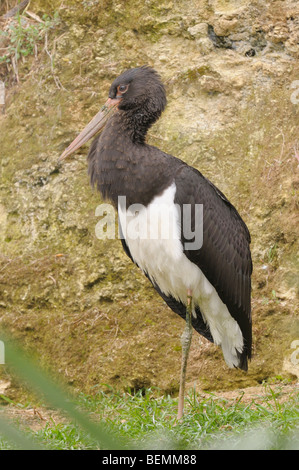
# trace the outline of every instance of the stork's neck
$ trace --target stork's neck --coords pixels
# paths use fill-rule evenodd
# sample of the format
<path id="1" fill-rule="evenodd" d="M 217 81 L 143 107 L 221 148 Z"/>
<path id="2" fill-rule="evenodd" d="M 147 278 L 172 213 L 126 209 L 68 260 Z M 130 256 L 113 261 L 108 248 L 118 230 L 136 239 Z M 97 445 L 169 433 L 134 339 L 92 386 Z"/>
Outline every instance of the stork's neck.
<path id="1" fill-rule="evenodd" d="M 127 113 L 117 112 L 111 117 L 102 133 L 92 144 L 88 157 L 91 183 L 99 189 L 104 199 L 110 199 L 117 208 L 119 196 L 126 196 L 127 206 L 137 203 L 147 206 L 156 195 L 160 194 L 162 190 L 169 186 L 173 180 L 173 166 L 170 161 L 177 160 L 154 147 L 147 145 L 144 140 L 149 121 L 134 123 Z"/>
<path id="2" fill-rule="evenodd" d="M 136 144 L 144 144 L 145 142 L 147 132 L 151 125 L 156 121 L 157 117 L 148 112 L 146 108 L 130 110 L 121 110 L 113 116 L 117 126 L 121 129 L 132 142 Z"/>

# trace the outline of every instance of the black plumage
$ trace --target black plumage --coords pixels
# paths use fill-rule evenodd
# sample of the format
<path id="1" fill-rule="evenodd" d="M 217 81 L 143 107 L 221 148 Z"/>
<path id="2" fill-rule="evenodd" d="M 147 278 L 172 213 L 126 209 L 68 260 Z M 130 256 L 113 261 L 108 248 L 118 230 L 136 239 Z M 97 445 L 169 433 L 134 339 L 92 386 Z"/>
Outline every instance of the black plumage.
<path id="1" fill-rule="evenodd" d="M 156 148 L 145 143 L 146 132 L 160 115 L 166 104 L 165 91 L 155 71 L 149 68 L 138 68 L 126 72 L 116 79 L 110 88 L 109 97 L 114 99 L 120 84 L 137 83 L 131 94 L 137 97 L 131 101 L 130 96 L 125 96 L 130 104 L 121 104 L 117 107 L 123 112 L 115 113 L 108 122 L 102 134 L 93 141 L 88 157 L 90 179 L 105 198 L 111 200 L 117 208 L 118 195 L 126 195 L 127 205 L 138 203 L 148 206 L 155 195 L 159 194 L 175 180 L 177 188 L 175 204 L 203 204 L 203 247 L 197 251 L 185 251 L 185 255 L 200 268 L 209 281 L 216 289 L 220 298 L 227 306 L 230 313 L 240 326 L 245 342 L 245 346 L 241 356 L 240 368 L 247 370 L 247 358 L 251 358 L 251 313 L 250 304 L 252 264 L 249 245 L 250 241 L 249 231 L 237 211 L 220 190 L 215 186 L 198 171 L 179 159 L 167 154 Z M 185 306 L 173 298 L 169 298 L 160 291 L 159 286 L 154 286 L 173 311 L 185 318 Z M 198 310 L 197 319 L 193 318 L 193 325 L 196 330 L 212 341 L 212 337 Z M 128 247 L 124 247 L 127 254 L 131 257 Z"/>
<path id="2" fill-rule="evenodd" d="M 112 84 L 109 93 L 109 98 L 103 109 L 113 107 L 114 111 L 101 135 L 94 139 L 88 155 L 88 169 L 91 182 L 101 193 L 104 199 L 110 200 L 117 209 L 119 196 L 126 196 L 127 209 L 132 204 L 141 204 L 146 207 L 159 195 L 174 183 L 176 188 L 174 202 L 180 208 L 187 204 L 191 206 L 191 226 L 194 231 L 196 221 L 194 209 L 197 204 L 203 204 L 203 243 L 201 248 L 195 250 L 185 249 L 184 227 L 181 225 L 181 242 L 183 246 L 183 252 L 190 262 L 198 267 L 213 287 L 233 318 L 238 324 L 243 336 L 243 351 L 236 351 L 239 359 L 238 367 L 247 371 L 248 360 L 251 356 L 252 331 L 250 302 L 252 265 L 250 250 L 250 235 L 248 229 L 235 208 L 227 199 L 224 194 L 197 170 L 191 167 L 181 160 L 147 144 L 145 140 L 148 129 L 160 116 L 166 105 L 165 89 L 157 73 L 151 67 L 140 67 L 123 72 Z M 62 158 L 72 153 L 102 127 L 103 116 L 100 112 L 63 154 Z M 186 318 L 186 305 L 178 298 L 163 291 L 153 278 L 144 269 L 145 273 L 161 296 L 172 310 L 183 318 Z M 192 324 L 195 330 L 212 342 L 213 337 L 203 312 L 195 305 L 196 317 L 192 315 Z M 137 264 L 131 253 L 126 240 L 122 238 L 123 247 L 127 255 Z"/>

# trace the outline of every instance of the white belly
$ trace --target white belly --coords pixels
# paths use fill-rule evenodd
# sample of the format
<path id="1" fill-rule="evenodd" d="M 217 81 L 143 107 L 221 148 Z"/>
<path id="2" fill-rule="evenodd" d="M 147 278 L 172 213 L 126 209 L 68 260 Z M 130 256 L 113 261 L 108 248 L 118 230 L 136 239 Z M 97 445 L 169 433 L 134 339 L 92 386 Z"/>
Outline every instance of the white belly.
<path id="1" fill-rule="evenodd" d="M 240 353 L 243 349 L 243 339 L 241 331 L 237 323 L 230 314 L 226 306 L 219 297 L 215 289 L 199 268 L 184 255 L 182 244 L 180 240 L 180 219 L 177 206 L 173 203 L 176 190 L 175 182 L 161 194 L 163 195 L 158 196 L 146 207 L 139 205 L 133 205 L 127 211 L 119 205 L 118 212 L 123 234 L 131 254 L 134 260 L 142 270 L 147 272 L 150 277 L 166 295 L 170 295 L 186 305 L 188 289 L 192 290 L 193 302 L 200 308 L 204 320 L 209 326 L 215 344 L 221 345 L 226 362 L 231 367 L 238 365 L 237 349 Z"/>

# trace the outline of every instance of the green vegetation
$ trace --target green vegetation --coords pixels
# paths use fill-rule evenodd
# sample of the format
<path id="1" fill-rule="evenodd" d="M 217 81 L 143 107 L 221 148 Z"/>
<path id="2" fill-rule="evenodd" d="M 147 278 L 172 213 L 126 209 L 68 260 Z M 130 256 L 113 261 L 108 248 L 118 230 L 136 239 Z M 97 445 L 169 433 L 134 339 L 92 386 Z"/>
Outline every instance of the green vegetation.
<path id="1" fill-rule="evenodd" d="M 4 336 L 7 364 L 11 372 L 38 396 L 39 404 L 37 414 L 41 419 L 42 426 L 34 430 L 26 422 L 26 409 L 36 408 L 36 397 L 24 405 L 15 402 L 1 394 L 2 411 L 7 408 L 8 414 L 0 413 L 0 450 L 13 448 L 26 449 L 48 448 L 53 449 L 126 449 L 190 450 L 218 448 L 287 449 L 298 447 L 299 426 L 298 405 L 298 392 L 294 389 L 286 399 L 279 389 L 275 391 L 269 386 L 265 386 L 263 397 L 256 397 L 248 402 L 241 393 L 237 399 L 225 399 L 210 394 L 202 397 L 193 390 L 189 392 L 186 402 L 185 416 L 180 422 L 176 421 L 177 399 L 165 394 L 156 389 L 145 389 L 138 391 L 116 392 L 111 388 L 104 393 L 99 386 L 92 395 L 81 394 L 74 399 L 64 387 L 42 370 L 36 362 Z M 21 413 L 13 414 L 15 423 L 8 419 L 9 411 L 17 411 Z M 45 404 L 55 411 L 55 419 Z M 48 417 L 42 418 L 46 413 Z"/>
<path id="2" fill-rule="evenodd" d="M 230 444 L 234 446 L 246 446 L 243 437 L 255 429 L 260 428 L 259 439 L 263 435 L 263 440 L 252 440 L 251 445 L 255 448 L 261 447 L 276 448 L 292 445 L 292 433 L 299 424 L 298 407 L 298 396 L 291 397 L 287 403 L 281 404 L 278 396 L 269 387 L 265 398 L 259 402 L 253 400 L 249 403 L 242 403 L 242 397 L 234 402 L 214 396 L 203 397 L 191 390 L 187 399 L 185 418 L 180 423 L 176 423 L 177 399 L 163 395 L 157 398 L 157 391 L 149 389 L 143 392 L 139 391 L 137 394 L 125 393 L 114 393 L 108 394 L 100 392 L 93 397 L 81 396 L 81 400 L 89 410 L 102 418 L 113 429 L 127 439 L 133 439 L 134 447 L 146 449 L 193 449 L 220 447 Z M 266 432 L 265 428 L 272 429 L 270 433 Z"/>
<path id="3" fill-rule="evenodd" d="M 18 61 L 26 56 L 33 55 L 37 56 L 38 44 L 43 40 L 45 49 L 47 46 L 48 35 L 49 31 L 59 24 L 59 19 L 57 11 L 52 18 L 45 14 L 40 19 L 36 14 L 32 20 L 25 15 L 17 15 L 9 25 L 7 29 L 8 30 L 0 31 L 0 41 L 3 40 L 6 47 L 1 48 L 0 60 L 0 64 L 3 63 L 11 64 L 15 75 L 18 81 Z"/>
<path id="4" fill-rule="evenodd" d="M 169 396 L 157 396 L 157 391 L 149 389 L 135 394 L 128 392 L 115 392 L 105 393 L 100 391 L 93 396 L 80 395 L 78 404 L 96 420 L 104 421 L 110 432 L 118 435 L 123 444 L 123 448 L 140 449 L 188 450 L 221 448 L 242 449 L 291 449 L 298 448 L 299 427 L 298 404 L 298 395 L 293 395 L 286 402 L 281 403 L 277 394 L 267 387 L 267 395 L 261 400 L 253 400 L 249 403 L 243 403 L 241 398 L 233 402 L 211 395 L 204 399 L 194 392 L 190 392 L 187 401 L 186 415 L 181 423 L 175 423 L 177 400 Z M 98 448 L 97 444 L 78 426 L 64 420 L 57 422 L 50 418 L 42 429 L 35 432 L 27 429 L 27 433 L 38 445 L 53 449 L 87 449 Z M 3 439 L 0 443 L 0 449 L 11 448 Z"/>

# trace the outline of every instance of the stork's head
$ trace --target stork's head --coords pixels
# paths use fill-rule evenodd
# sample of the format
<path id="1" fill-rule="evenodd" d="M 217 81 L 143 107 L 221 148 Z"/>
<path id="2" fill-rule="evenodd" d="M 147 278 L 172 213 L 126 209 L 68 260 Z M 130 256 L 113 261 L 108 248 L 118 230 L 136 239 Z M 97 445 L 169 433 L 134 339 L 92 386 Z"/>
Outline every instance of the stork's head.
<path id="1" fill-rule="evenodd" d="M 166 98 L 164 86 L 161 81 L 159 76 L 155 70 L 150 67 L 145 66 L 128 70 L 121 74 L 112 84 L 109 91 L 109 99 L 119 99 L 118 109 L 127 111 L 132 110 L 136 112 L 140 111 L 144 111 L 157 114 L 157 119 L 164 109 L 166 104 Z"/>
<path id="2" fill-rule="evenodd" d="M 114 80 L 109 91 L 109 98 L 101 110 L 62 154 L 59 159 L 59 162 L 73 153 L 98 132 L 102 130 L 111 114 L 117 110 L 124 113 L 127 122 L 131 120 L 135 126 L 139 123 L 146 130 L 159 118 L 166 105 L 166 96 L 164 86 L 161 81 L 159 76 L 155 70 L 147 66 L 144 66 L 127 70 Z"/>

